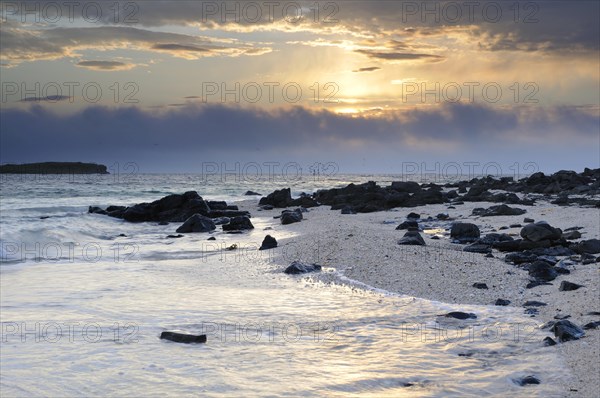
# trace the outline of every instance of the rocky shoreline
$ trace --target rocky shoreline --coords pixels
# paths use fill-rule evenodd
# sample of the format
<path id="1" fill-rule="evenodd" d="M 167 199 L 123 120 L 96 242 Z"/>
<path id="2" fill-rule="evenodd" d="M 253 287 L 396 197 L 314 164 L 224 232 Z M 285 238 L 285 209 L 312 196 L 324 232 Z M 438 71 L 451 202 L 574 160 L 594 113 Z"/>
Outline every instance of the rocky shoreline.
<path id="1" fill-rule="evenodd" d="M 558 351 L 565 360 L 572 376 L 560 396 L 584 397 L 593 395 L 600 386 L 596 368 L 600 351 L 600 214 L 600 169 L 581 172 L 561 171 L 549 176 L 539 172 L 523 180 L 483 178 L 442 185 L 397 181 L 383 188 L 372 182 L 320 191 L 293 199 L 289 188 L 278 190 L 257 201 L 248 200 L 236 206 L 203 200 L 196 192 L 168 196 L 157 201 L 128 207 L 110 206 L 105 209 L 90 206 L 89 212 L 111 216 L 133 222 L 183 223 L 176 232 L 213 232 L 218 224 L 227 233 L 240 233 L 252 227 L 250 212 L 260 211 L 261 216 L 278 220 L 261 248 L 265 250 L 293 244 L 300 255 L 290 264 L 289 258 L 279 258 L 286 273 L 294 275 L 309 272 L 321 281 L 329 283 L 347 283 L 347 278 L 377 288 L 405 295 L 450 303 L 522 307 L 524 315 L 529 316 L 547 336 L 539 344 Z M 277 231 L 295 231 L 295 238 L 278 239 Z M 334 268 L 334 273 L 320 271 Z"/>

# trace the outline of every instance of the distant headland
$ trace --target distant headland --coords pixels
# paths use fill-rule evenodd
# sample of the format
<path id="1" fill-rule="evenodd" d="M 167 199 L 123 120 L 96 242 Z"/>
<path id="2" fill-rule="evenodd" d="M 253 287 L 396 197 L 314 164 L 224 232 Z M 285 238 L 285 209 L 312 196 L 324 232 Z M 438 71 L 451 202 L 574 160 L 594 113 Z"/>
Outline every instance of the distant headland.
<path id="1" fill-rule="evenodd" d="M 71 162 L 40 162 L 42 163 L 10 164 L 0 165 L 0 174 L 110 174 L 107 170 L 107 166 L 93 163 Z"/>

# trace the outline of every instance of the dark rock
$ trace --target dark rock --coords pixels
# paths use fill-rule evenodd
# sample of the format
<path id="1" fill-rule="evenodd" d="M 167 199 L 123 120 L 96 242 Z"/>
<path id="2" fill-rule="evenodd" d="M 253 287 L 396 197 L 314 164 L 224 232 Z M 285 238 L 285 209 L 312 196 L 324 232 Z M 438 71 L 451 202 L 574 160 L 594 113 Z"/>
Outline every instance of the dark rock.
<path id="1" fill-rule="evenodd" d="M 551 330 L 555 335 L 561 342 L 573 340 L 577 340 L 585 335 L 585 332 L 578 326 L 567 320 L 559 320 L 552 326 Z"/>
<path id="2" fill-rule="evenodd" d="M 483 257 L 490 258 L 494 258 L 494 255 L 492 253 L 488 253 Z"/>
<path id="3" fill-rule="evenodd" d="M 583 328 L 585 330 L 596 329 L 600 327 L 600 321 L 593 321 L 595 322 L 590 322 L 584 325 Z"/>
<path id="4" fill-rule="evenodd" d="M 108 213 L 107 211 L 99 207 L 93 206 L 89 206 L 88 211 L 88 213 L 96 214 L 107 215 Z M 42 216 L 44 217 L 40 217 L 40 219 L 44 219 L 49 217 L 47 216 Z"/>
<path id="5" fill-rule="evenodd" d="M 167 238 L 180 238 L 184 237 L 184 235 L 178 234 L 179 235 L 175 235 L 169 234 L 171 235 L 167 235 Z"/>
<path id="6" fill-rule="evenodd" d="M 505 256 L 505 262 L 512 263 L 516 265 L 522 264 L 525 263 L 531 263 L 537 260 L 537 255 L 531 253 L 519 252 L 513 252 L 515 253 L 510 253 Z"/>
<path id="7" fill-rule="evenodd" d="M 239 216 L 237 217 L 233 217 L 228 224 L 222 225 L 223 231 L 232 231 L 236 230 L 237 231 L 253 229 L 254 227 L 250 220 L 247 216 Z"/>
<path id="8" fill-rule="evenodd" d="M 194 343 L 206 343 L 207 339 L 207 335 L 194 335 L 171 332 L 166 331 L 161 333 L 160 338 L 179 343 L 183 343 L 187 344 Z"/>
<path id="9" fill-rule="evenodd" d="M 259 250 L 265 250 L 275 248 L 277 247 L 277 242 L 275 238 L 270 235 L 267 235 L 264 239 Z"/>
<path id="10" fill-rule="evenodd" d="M 516 385 L 523 386 L 531 384 L 540 384 L 540 380 L 534 376 L 529 375 L 525 377 L 517 379 L 513 379 L 513 381 Z"/>
<path id="11" fill-rule="evenodd" d="M 555 267 L 555 269 L 559 274 L 564 275 L 569 275 L 571 271 L 565 268 L 559 267 Z"/>
<path id="12" fill-rule="evenodd" d="M 505 252 L 515 252 L 520 250 L 522 240 L 518 239 L 520 240 L 505 241 L 501 241 L 493 243 L 492 247 L 500 251 Z"/>
<path id="13" fill-rule="evenodd" d="M 397 228 L 396 226 L 396 230 L 400 230 L 417 229 L 419 228 L 418 223 L 417 221 L 413 220 L 409 220 L 402 222 Z"/>
<path id="14" fill-rule="evenodd" d="M 284 272 L 287 274 L 296 274 L 307 273 L 311 272 L 320 271 L 322 267 L 320 265 L 314 264 L 307 264 L 294 261 L 286 268 Z"/>
<path id="15" fill-rule="evenodd" d="M 350 206 L 346 206 L 341 210 L 341 214 L 356 214 L 356 213 L 352 207 Z"/>
<path id="16" fill-rule="evenodd" d="M 581 238 L 582 234 L 578 231 L 570 231 L 568 232 L 563 232 L 562 237 L 563 238 L 567 240 L 573 240 Z"/>
<path id="17" fill-rule="evenodd" d="M 484 254 L 491 253 L 492 250 L 490 245 L 478 243 L 473 243 L 463 248 L 463 251 L 467 252 L 480 253 Z"/>
<path id="18" fill-rule="evenodd" d="M 417 220 L 421 218 L 420 214 L 414 212 L 410 212 L 406 217 L 408 219 Z"/>
<path id="19" fill-rule="evenodd" d="M 592 254 L 596 254 L 600 253 L 600 239 L 590 239 L 582 241 L 575 245 L 571 247 L 574 251 L 580 254 L 585 253 Z"/>
<path id="20" fill-rule="evenodd" d="M 485 216 L 501 216 L 516 215 L 520 215 L 526 213 L 526 210 L 518 208 L 512 208 L 505 204 L 501 204 L 503 205 L 498 205 L 492 206 L 487 209 L 477 208 L 473 210 L 472 215 Z"/>
<path id="21" fill-rule="evenodd" d="M 511 224 L 510 223 L 509 228 L 521 228 L 522 226 L 523 225 L 516 223 L 518 224 Z"/>
<path id="22" fill-rule="evenodd" d="M 472 285 L 474 288 L 481 289 L 488 289 L 488 287 L 486 283 L 475 283 Z"/>
<path id="23" fill-rule="evenodd" d="M 436 215 L 436 218 L 440 220 L 445 220 L 449 219 L 449 215 L 448 214 L 440 213 Z"/>
<path id="24" fill-rule="evenodd" d="M 583 255 L 582 253 L 580 260 L 583 265 L 592 264 L 590 263 L 600 262 L 600 257 L 597 258 L 594 256 L 593 255 L 584 253 Z"/>
<path id="25" fill-rule="evenodd" d="M 263 210 L 273 210 L 274 208 L 274 206 L 270 205 L 266 204 L 268 205 L 263 205 L 259 207 Z"/>
<path id="26" fill-rule="evenodd" d="M 495 305 L 498 306 L 508 306 L 511 302 L 510 300 L 502 299 L 500 298 L 496 300 Z"/>
<path id="27" fill-rule="evenodd" d="M 167 225 L 170 223 L 166 221 L 161 221 L 157 224 L 161 226 Z"/>
<path id="28" fill-rule="evenodd" d="M 534 223 L 535 221 L 534 219 L 530 218 L 526 218 L 528 217 L 524 218 L 523 222 L 528 223 Z"/>
<path id="29" fill-rule="evenodd" d="M 405 233 L 405 234 L 398 242 L 399 245 L 425 245 L 425 242 L 421 235 L 420 235 L 418 231 L 409 231 Z"/>
<path id="30" fill-rule="evenodd" d="M 571 291 L 576 290 L 582 287 L 584 287 L 585 286 L 581 285 L 567 281 L 562 281 L 559 287 L 559 291 Z"/>
<path id="31" fill-rule="evenodd" d="M 411 193 L 415 193 L 421 190 L 421 189 L 420 185 L 416 182 L 409 181 L 405 182 L 399 181 L 395 181 L 391 184 L 390 188 L 396 191 L 403 192 Z"/>
<path id="32" fill-rule="evenodd" d="M 245 196 L 259 196 L 262 194 L 249 190 L 244 193 Z"/>
<path id="33" fill-rule="evenodd" d="M 461 243 L 468 243 L 476 241 L 480 236 L 480 231 L 478 227 L 474 224 L 470 223 L 454 223 L 451 228 L 451 238 L 455 239 Z"/>
<path id="34" fill-rule="evenodd" d="M 271 205 L 277 208 L 284 208 L 292 205 L 291 188 L 284 188 L 286 189 L 277 190 L 260 199 L 259 205 Z"/>
<path id="35" fill-rule="evenodd" d="M 122 233 L 117 236 L 119 237 L 127 237 L 127 235 Z"/>
<path id="36" fill-rule="evenodd" d="M 551 227 L 549 224 L 541 220 L 540 222 L 529 224 L 522 228 L 520 233 L 521 237 L 529 241 L 535 242 L 539 242 L 545 240 L 556 240 L 560 239 L 562 235 L 562 231 L 560 229 Z"/>
<path id="37" fill-rule="evenodd" d="M 524 307 L 536 307 L 547 306 L 547 303 L 542 302 L 538 301 L 528 301 L 523 304 Z"/>
<path id="38" fill-rule="evenodd" d="M 543 340 L 543 345 L 546 346 L 553 346 L 557 344 L 555 340 L 550 337 L 545 337 Z"/>
<path id="39" fill-rule="evenodd" d="M 551 281 L 555 279 L 558 274 L 556 270 L 550 265 L 546 262 L 542 261 L 536 261 L 529 265 L 528 269 L 529 275 L 535 278 L 540 281 Z"/>
<path id="40" fill-rule="evenodd" d="M 185 221 L 176 231 L 178 233 L 203 232 L 208 232 L 214 230 L 216 227 L 212 220 L 212 219 L 199 214 L 194 214 Z"/>
<path id="41" fill-rule="evenodd" d="M 287 225 L 293 223 L 300 222 L 303 218 L 302 212 L 300 209 L 296 209 L 292 211 L 288 210 L 284 210 L 281 215 L 281 224 L 283 225 Z"/>
<path id="42" fill-rule="evenodd" d="M 213 241 L 217 239 L 213 236 L 214 237 L 209 237 L 207 240 Z"/>
<path id="43" fill-rule="evenodd" d="M 445 317 L 448 317 L 462 320 L 469 319 L 475 319 L 478 317 L 473 313 L 467 313 L 458 311 L 454 311 L 446 314 L 445 313 Z"/>

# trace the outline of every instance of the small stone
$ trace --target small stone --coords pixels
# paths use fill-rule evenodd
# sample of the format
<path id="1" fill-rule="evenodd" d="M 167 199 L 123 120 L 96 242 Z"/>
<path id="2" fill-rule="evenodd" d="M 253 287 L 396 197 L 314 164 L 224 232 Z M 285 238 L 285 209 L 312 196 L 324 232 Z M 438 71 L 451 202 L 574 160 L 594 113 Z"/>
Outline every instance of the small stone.
<path id="1" fill-rule="evenodd" d="M 472 285 L 474 288 L 481 289 L 488 289 L 488 287 L 486 283 L 475 283 Z"/>
<path id="2" fill-rule="evenodd" d="M 510 300 L 502 299 L 500 298 L 496 300 L 495 305 L 498 306 L 508 306 L 511 302 Z"/>
<path id="3" fill-rule="evenodd" d="M 562 281 L 559 287 L 559 291 L 571 291 L 576 290 L 582 287 L 584 287 L 585 286 L 581 285 L 567 281 Z"/>
<path id="4" fill-rule="evenodd" d="M 523 386 L 531 384 L 540 384 L 540 380 L 534 376 L 530 375 L 519 379 L 513 379 L 514 383 L 520 386 Z"/>
<path id="5" fill-rule="evenodd" d="M 535 221 L 534 219 L 530 218 L 526 218 L 528 217 L 524 218 L 523 222 L 528 223 L 534 223 Z"/>
<path id="6" fill-rule="evenodd" d="M 543 340 L 543 345 L 546 346 L 553 346 L 557 344 L 555 340 L 550 337 L 545 337 Z"/>
<path id="7" fill-rule="evenodd" d="M 478 317 L 473 313 L 467 313 L 458 311 L 454 311 L 446 314 L 445 313 L 445 317 L 448 317 L 462 320 L 469 319 L 475 319 Z"/>
<path id="8" fill-rule="evenodd" d="M 193 343 L 206 343 L 207 339 L 207 335 L 194 335 L 171 332 L 166 331 L 161 333 L 160 339 L 164 339 L 169 340 L 175 342 L 188 344 Z"/>
<path id="9" fill-rule="evenodd" d="M 523 304 L 524 307 L 538 307 L 545 306 L 548 304 L 543 302 L 537 301 L 528 301 Z"/>
<path id="10" fill-rule="evenodd" d="M 600 327 L 600 321 L 593 321 L 595 322 L 590 322 L 584 325 L 583 328 L 583 329 L 587 330 L 594 329 L 598 329 L 596 328 Z"/>

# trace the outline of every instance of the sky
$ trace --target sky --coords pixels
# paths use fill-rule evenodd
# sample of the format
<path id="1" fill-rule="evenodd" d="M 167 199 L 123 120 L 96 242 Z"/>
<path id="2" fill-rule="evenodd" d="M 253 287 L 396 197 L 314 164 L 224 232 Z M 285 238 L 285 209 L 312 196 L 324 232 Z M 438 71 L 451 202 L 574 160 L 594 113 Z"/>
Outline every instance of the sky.
<path id="1" fill-rule="evenodd" d="M 451 168 L 483 174 L 504 174 L 600 167 L 600 1 L 154 1 L 113 2 L 7 1 L 0 2 L 0 164 L 45 161 L 78 161 L 117 164 L 135 163 L 141 172 L 200 172 L 211 164 L 230 171 L 250 164 L 268 168 L 271 164 L 333 165 L 338 173 L 401 173 L 407 170 L 442 172 Z"/>

